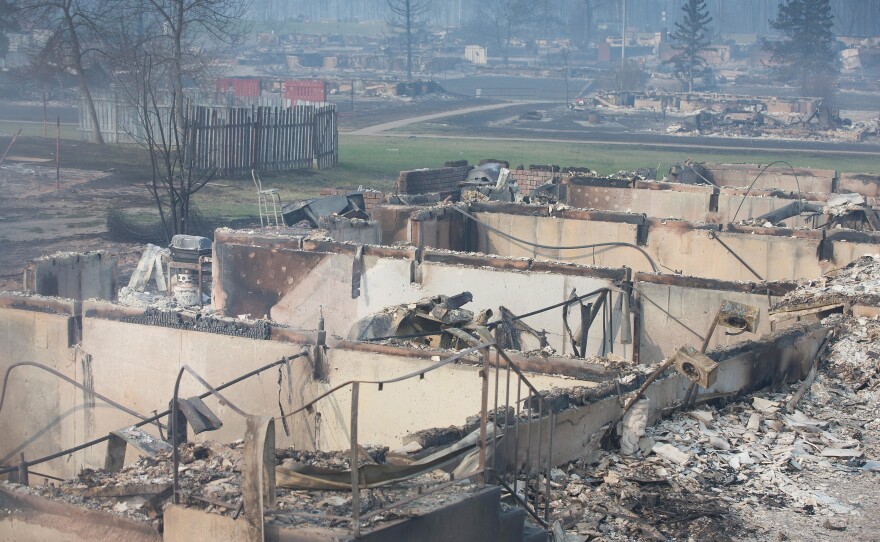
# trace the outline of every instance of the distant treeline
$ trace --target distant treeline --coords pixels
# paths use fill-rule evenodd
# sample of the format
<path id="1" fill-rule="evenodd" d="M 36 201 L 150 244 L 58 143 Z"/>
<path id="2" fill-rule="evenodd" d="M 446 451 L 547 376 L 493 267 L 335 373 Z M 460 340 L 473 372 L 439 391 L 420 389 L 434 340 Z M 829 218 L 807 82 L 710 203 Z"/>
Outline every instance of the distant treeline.
<path id="1" fill-rule="evenodd" d="M 385 20 L 387 16 L 387 0 L 327 0 L 321 3 L 310 0 L 253 0 L 254 14 L 257 20 L 266 21 L 293 20 L 301 17 L 313 20 L 331 20 L 350 21 Z M 593 28 L 603 23 L 620 24 L 623 0 L 534 0 L 540 3 L 542 15 L 540 22 L 536 22 L 536 32 L 544 37 L 558 37 L 572 34 L 572 21 L 585 21 L 585 15 L 589 12 Z M 750 33 L 767 34 L 771 33 L 768 21 L 775 16 L 780 0 L 707 0 L 715 30 L 727 33 Z M 880 0 L 830 0 L 836 21 L 835 32 L 842 35 L 868 36 L 880 34 Z M 669 28 L 678 20 L 684 0 L 627 0 L 627 26 L 655 32 L 662 27 L 661 17 L 663 10 L 667 12 L 665 25 Z M 480 4 L 487 0 L 432 0 L 430 24 L 437 26 L 457 26 L 471 22 L 475 19 Z"/>

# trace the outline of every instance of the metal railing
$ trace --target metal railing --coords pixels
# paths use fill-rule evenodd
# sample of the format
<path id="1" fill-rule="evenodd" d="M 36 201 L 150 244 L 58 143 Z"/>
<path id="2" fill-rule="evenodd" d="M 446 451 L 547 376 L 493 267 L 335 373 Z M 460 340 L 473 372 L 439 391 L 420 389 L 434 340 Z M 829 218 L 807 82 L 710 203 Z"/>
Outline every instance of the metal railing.
<path id="1" fill-rule="evenodd" d="M 502 349 L 496 348 L 494 369 L 495 391 L 492 441 L 493 445 L 492 467 L 493 481 L 507 490 L 519 505 L 544 527 L 549 526 L 551 517 L 550 476 L 553 463 L 553 438 L 555 423 L 555 416 L 551 405 Z M 504 371 L 504 396 L 500 397 L 500 380 Z M 499 423 L 499 408 L 503 409 L 504 423 Z M 516 396 L 511 407 L 511 394 L 515 386 Z M 511 385 L 511 372 L 516 386 Z M 498 360 L 504 360 L 503 370 Z M 509 422 L 513 413 L 513 423 Z"/>
<path id="2" fill-rule="evenodd" d="M 267 514 L 282 514 L 350 522 L 352 533 L 357 538 L 360 534 L 363 521 L 475 477 L 479 483 L 497 484 L 509 491 L 518 505 L 522 506 L 538 523 L 545 527 L 550 524 L 550 472 L 552 464 L 553 429 L 555 418 L 548 402 L 502 349 L 497 347 L 496 341 L 484 336 L 481 340 L 473 339 L 471 346 L 426 368 L 387 380 L 354 380 L 342 383 L 328 390 L 299 408 L 275 419 L 288 418 L 304 411 L 312 411 L 316 403 L 346 388 L 351 387 L 350 424 L 349 428 L 352 508 L 350 517 L 328 515 L 287 509 L 275 511 L 265 510 Z M 476 353 L 480 354 L 481 395 L 477 468 L 427 488 L 419 488 L 418 493 L 364 513 L 360 504 L 361 479 L 358 462 L 359 454 L 360 389 L 366 385 L 376 385 L 381 392 L 385 386 L 416 378 L 423 379 L 426 374 Z M 491 376 L 494 367 L 494 409 L 490 415 L 489 406 Z M 506 386 L 502 402 L 499 385 L 502 371 L 505 375 Z M 512 398 L 511 372 L 515 380 L 516 400 Z M 495 363 L 491 362 L 491 349 L 495 351 Z M 499 415 L 499 409 L 503 409 L 503 421 Z M 486 464 L 491 453 L 491 467 Z"/>
<path id="3" fill-rule="evenodd" d="M 382 380 L 351 380 L 333 387 L 292 412 L 273 417 L 272 421 L 284 420 L 305 411 L 313 412 L 315 403 L 351 386 L 351 408 L 349 421 L 352 509 L 350 517 L 311 513 L 306 511 L 264 509 L 263 513 L 269 515 L 288 515 L 348 521 L 354 536 L 359 536 L 363 521 L 459 483 L 474 479 L 481 484 L 497 484 L 508 490 L 516 503 L 524 508 L 542 526 L 549 526 L 551 513 L 550 485 L 555 417 L 549 403 L 484 328 L 478 335 L 482 338 L 469 337 L 472 346 L 422 369 L 394 378 Z M 478 466 L 474 469 L 427 488 L 420 487 L 418 493 L 364 513 L 360 504 L 361 478 L 358 462 L 360 449 L 359 444 L 360 393 L 362 386 L 376 385 L 381 392 L 385 386 L 417 378 L 424 379 L 425 375 L 452 363 L 461 361 L 474 354 L 479 354 L 481 365 L 479 376 L 481 380 L 479 438 L 477 442 Z M 188 366 L 184 365 L 178 373 L 170 409 L 141 420 L 136 426 L 155 423 L 164 416 L 170 416 L 169 438 L 172 442 L 173 471 L 171 494 L 177 503 L 181 497 L 205 500 L 201 495 L 181 494 L 178 477 L 178 391 L 181 378 L 186 371 L 208 390 L 198 397 L 203 398 L 213 395 L 237 414 L 247 417 L 251 415 L 237 407 L 219 391 L 266 370 L 303 356 L 304 352 L 268 364 L 215 388 Z M 25 468 L 104 442 L 109 437 L 102 437 L 28 463 Z M 494 409 L 489 412 L 490 376 L 494 377 Z M 0 468 L 0 474 L 21 469 L 17 467 Z M 502 372 L 505 384 L 503 396 L 501 390 Z M 236 516 L 242 511 L 241 503 L 235 511 Z M 235 508 L 233 504 L 219 503 L 228 508 Z M 491 453 L 491 467 L 486 464 Z M 494 364 L 490 359 L 494 348 Z"/>

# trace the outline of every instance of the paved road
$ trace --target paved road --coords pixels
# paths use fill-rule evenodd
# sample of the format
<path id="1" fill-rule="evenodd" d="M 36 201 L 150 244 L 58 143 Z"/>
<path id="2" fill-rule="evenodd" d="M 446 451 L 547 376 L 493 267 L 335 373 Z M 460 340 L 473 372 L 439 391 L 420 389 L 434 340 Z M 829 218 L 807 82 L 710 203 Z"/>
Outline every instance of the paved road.
<path id="1" fill-rule="evenodd" d="M 509 107 L 518 104 L 510 102 L 478 106 L 424 115 L 388 122 L 366 127 L 346 133 L 352 135 L 387 135 L 382 132 L 403 127 L 416 123 L 454 116 L 463 115 L 471 113 L 484 112 Z"/>

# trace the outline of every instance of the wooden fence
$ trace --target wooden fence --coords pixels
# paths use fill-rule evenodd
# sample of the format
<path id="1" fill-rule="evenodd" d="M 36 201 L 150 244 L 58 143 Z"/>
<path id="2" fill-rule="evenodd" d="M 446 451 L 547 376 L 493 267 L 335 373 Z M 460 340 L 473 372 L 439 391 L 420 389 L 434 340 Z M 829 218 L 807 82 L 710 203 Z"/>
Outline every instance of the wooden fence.
<path id="1" fill-rule="evenodd" d="M 254 169 L 283 171 L 316 167 L 320 169 L 335 166 L 338 162 L 338 136 L 335 105 L 318 107 L 300 106 L 285 108 L 274 107 L 222 108 L 203 106 L 190 106 L 188 116 L 191 122 L 190 151 L 200 169 L 215 167 L 226 173 L 238 174 Z"/>
<path id="2" fill-rule="evenodd" d="M 259 171 L 286 171 L 300 169 L 334 167 L 338 162 L 338 135 L 336 105 L 299 105 L 292 107 L 273 105 L 254 105 L 247 107 L 229 107 L 221 105 L 197 105 L 188 100 L 186 115 L 187 153 L 194 159 L 196 168 L 205 170 L 216 168 L 222 175 L 241 175 L 255 168 Z M 116 97 L 104 96 L 94 99 L 102 134 L 106 143 L 144 143 L 146 131 L 135 107 Z M 92 140 L 92 124 L 84 103 L 80 103 L 80 131 L 82 140 Z M 159 107 L 159 116 L 166 132 L 170 126 L 171 106 Z M 154 119 L 154 134 L 158 126 L 160 119 Z M 280 103 L 265 100 L 255 102 Z"/>

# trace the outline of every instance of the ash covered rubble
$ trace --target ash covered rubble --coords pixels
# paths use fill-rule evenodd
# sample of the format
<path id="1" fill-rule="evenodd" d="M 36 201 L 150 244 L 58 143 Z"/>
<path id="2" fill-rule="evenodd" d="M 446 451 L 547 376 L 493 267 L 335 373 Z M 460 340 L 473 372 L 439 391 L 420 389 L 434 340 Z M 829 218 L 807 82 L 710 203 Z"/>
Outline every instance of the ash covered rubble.
<path id="1" fill-rule="evenodd" d="M 814 372 L 803 382 L 764 390 L 733 401 L 711 400 L 687 411 L 679 411 L 651 426 L 638 418 L 638 408 L 620 424 L 638 432 L 618 449 L 604 452 L 598 448 L 576 462 L 551 471 L 551 506 L 569 540 L 742 540 L 853 539 L 852 524 L 857 516 L 874 514 L 870 496 L 880 471 L 880 406 L 880 320 L 835 312 L 821 321 L 833 331 L 826 349 L 818 356 Z M 803 286 L 789 294 L 775 309 L 834 301 L 880 307 L 880 256 L 863 258 L 824 281 Z M 765 521 L 751 521 L 761 515 Z"/>
<path id="2" fill-rule="evenodd" d="M 873 207 L 865 197 L 859 194 L 835 194 L 823 202 L 807 202 L 799 200 L 758 217 L 739 221 L 740 224 L 763 227 L 786 227 L 785 220 L 798 216 L 809 217 L 813 219 L 814 228 L 823 228 L 828 230 L 845 228 L 851 230 L 872 232 L 880 230 L 880 211 Z"/>
<path id="3" fill-rule="evenodd" d="M 152 525 L 158 532 L 162 532 L 164 508 L 172 502 L 172 458 L 170 452 L 161 452 L 152 457 L 141 456 L 136 462 L 114 472 L 98 469 L 84 469 L 75 478 L 62 482 L 48 482 L 43 485 L 27 486 L 7 481 L 0 482 L 4 489 L 114 514 L 131 520 Z M 286 479 L 284 473 L 319 472 L 325 476 L 338 473 L 350 478 L 350 452 L 328 452 L 279 449 L 276 453 L 276 469 L 280 476 L 276 494 L 276 508 L 268 512 L 267 521 L 286 526 L 313 525 L 328 527 L 347 526 L 349 522 L 337 518 L 351 515 L 351 490 L 306 487 Z M 243 513 L 242 476 L 244 443 L 240 440 L 227 444 L 212 441 L 180 444 L 179 484 L 181 504 L 207 512 L 236 518 Z M 386 487 L 373 487 L 365 490 L 361 498 L 361 511 L 366 513 L 420 493 L 426 488 L 450 480 L 450 474 L 435 468 Z M 359 467 L 404 465 L 441 447 L 422 450 L 411 445 L 392 452 L 386 447 L 363 445 L 359 447 Z M 363 522 L 368 525 L 415 515 L 426 507 L 438 506 L 476 488 L 476 484 L 463 482 L 440 494 L 430 495 L 411 506 L 403 505 L 376 515 Z M 288 515 L 284 512 L 300 512 L 308 515 Z"/>

